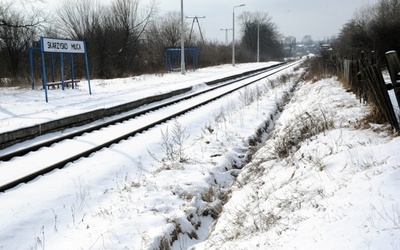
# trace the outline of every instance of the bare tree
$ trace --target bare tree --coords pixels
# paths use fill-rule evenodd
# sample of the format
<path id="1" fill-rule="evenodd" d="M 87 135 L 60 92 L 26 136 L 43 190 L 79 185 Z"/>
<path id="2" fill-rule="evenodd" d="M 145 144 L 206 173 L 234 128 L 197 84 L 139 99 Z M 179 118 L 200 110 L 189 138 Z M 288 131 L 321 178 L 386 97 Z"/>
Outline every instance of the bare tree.
<path id="1" fill-rule="evenodd" d="M 302 43 L 305 45 L 310 45 L 314 44 L 314 42 L 311 35 L 305 35 L 302 39 Z"/>
<path id="2" fill-rule="evenodd" d="M 272 22 L 272 18 L 266 13 L 260 12 L 251 13 L 253 12 L 244 12 L 238 17 L 241 22 L 243 34 L 242 40 L 242 44 L 247 50 L 248 56 L 247 60 L 254 60 L 255 56 L 257 52 L 257 35 L 258 29 L 260 36 L 260 58 L 263 60 L 268 60 L 274 58 L 279 58 L 283 57 L 283 49 L 281 44 L 279 40 L 279 34 L 277 30 L 277 26 Z"/>
<path id="3" fill-rule="evenodd" d="M 111 6 L 110 18 L 113 35 L 113 55 L 117 57 L 116 64 L 121 73 L 127 71 L 127 69 L 138 69 L 141 67 L 140 62 L 138 62 L 140 47 L 140 40 L 144 32 L 155 14 L 155 2 L 153 1 L 149 8 L 144 10 L 140 10 L 139 0 L 114 0 Z"/>
<path id="4" fill-rule="evenodd" d="M 25 55 L 27 50 L 27 46 L 36 36 L 37 30 L 44 21 L 37 12 L 29 13 L 30 15 L 13 7 L 12 3 L 0 3 L 0 52 L 1 56 L 0 63 L 4 65 L 0 73 L 4 75 L 9 75 L 14 78 L 22 74 L 22 64 L 24 60 L 27 61 Z"/>
<path id="5" fill-rule="evenodd" d="M 373 45 L 374 43 L 371 36 L 370 32 L 365 23 L 360 22 L 356 20 L 351 20 L 343 26 L 336 41 L 335 46 L 341 56 L 349 58 L 353 55 L 361 53 L 361 51 L 373 50 Z"/>
<path id="6" fill-rule="evenodd" d="M 400 26 L 400 0 L 380 0 L 377 5 L 372 8 L 373 18 L 369 23 L 369 29 L 371 30 L 372 38 L 374 42 L 374 49 L 378 51 L 383 54 L 385 52 L 389 50 L 400 50 L 400 32 L 399 34 Z"/>
<path id="7" fill-rule="evenodd" d="M 26 28 L 28 28 L 37 27 L 41 25 L 45 22 L 45 18 L 41 15 L 41 10 L 36 10 L 31 8 L 29 9 L 33 10 L 29 15 L 20 11 L 15 10 L 13 7 L 13 2 L 4 2 L 0 3 L 0 27 Z M 15 17 L 14 19 L 11 14 L 16 14 L 24 17 L 23 20 L 18 19 L 17 23 Z"/>
<path id="8" fill-rule="evenodd" d="M 150 8 L 144 11 L 145 12 L 140 12 L 139 7 L 139 0 L 131 1 L 133 0 L 113 0 L 111 8 L 111 19 L 112 23 L 116 29 L 123 32 L 122 42 L 123 42 L 121 50 L 123 51 L 125 46 L 127 46 L 137 41 L 142 35 L 153 16 L 155 12 L 155 8 L 154 1 Z"/>
<path id="9" fill-rule="evenodd" d="M 168 47 L 179 47 L 181 38 L 180 33 L 181 32 L 180 27 L 181 18 L 179 12 L 168 12 L 162 17 L 158 18 L 156 22 L 152 22 L 148 30 L 146 35 L 147 39 L 151 40 L 156 43 L 158 43 L 161 48 Z M 186 33 L 187 33 L 188 29 L 188 24 L 186 21 L 184 29 Z M 186 38 L 187 34 L 184 35 Z"/>
<path id="10" fill-rule="evenodd" d="M 180 26 L 181 18 L 179 12 L 167 12 L 164 16 L 157 18 L 157 21 L 152 22 L 146 32 L 146 60 L 151 68 L 154 70 L 162 68 L 164 64 L 164 52 L 166 48 L 179 47 L 181 38 L 180 35 Z M 185 41 L 189 40 L 188 39 L 188 29 L 189 25 L 186 21 L 184 25 L 185 35 Z"/>
<path id="11" fill-rule="evenodd" d="M 165 47 L 178 47 L 180 43 L 181 37 L 180 32 L 181 34 L 180 24 L 181 20 L 179 12 L 171 12 L 166 14 L 162 19 L 160 23 L 160 33 L 161 37 L 160 37 L 163 41 Z M 188 25 L 186 22 L 185 28 L 186 32 L 188 29 Z"/>
<path id="12" fill-rule="evenodd" d="M 380 0 L 376 5 L 365 5 L 356 12 L 354 18 L 344 25 L 337 40 L 336 47 L 342 55 L 348 57 L 359 53 L 362 51 L 376 51 L 378 61 L 383 60 L 385 52 L 392 50 L 400 50 L 400 0 Z"/>
<path id="13" fill-rule="evenodd" d="M 92 37 L 95 29 L 99 26 L 101 17 L 102 19 L 103 9 L 97 0 L 69 0 L 63 2 L 61 6 L 57 11 L 58 21 L 58 28 L 64 32 L 65 36 L 69 37 L 73 39 L 78 39 L 82 40 L 85 39 L 90 40 Z"/>
<path id="14" fill-rule="evenodd" d="M 132 73 L 140 68 L 142 64 L 140 57 L 140 42 L 143 34 L 155 12 L 155 3 L 153 0 L 147 8 L 142 8 L 139 4 L 139 0 L 115 0 L 110 3 L 106 3 L 95 0 L 71 0 L 64 2 L 63 7 L 58 10 L 59 22 L 59 27 L 63 30 L 67 37 L 87 41 L 90 54 L 92 73 L 102 77 L 108 77 L 120 76 Z"/>
<path id="15" fill-rule="evenodd" d="M 284 38 L 284 44 L 286 47 L 285 51 L 285 55 L 286 57 L 290 57 L 294 56 L 294 52 L 296 47 L 296 38 L 292 36 L 287 36 L 289 37 Z"/>

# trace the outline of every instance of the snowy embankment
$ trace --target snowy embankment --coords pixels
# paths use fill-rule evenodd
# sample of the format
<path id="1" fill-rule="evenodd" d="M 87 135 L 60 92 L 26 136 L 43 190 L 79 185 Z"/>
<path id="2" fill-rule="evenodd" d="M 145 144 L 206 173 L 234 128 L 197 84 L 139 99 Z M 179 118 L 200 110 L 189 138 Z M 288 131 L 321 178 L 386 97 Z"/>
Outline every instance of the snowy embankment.
<path id="1" fill-rule="evenodd" d="M 246 166 L 238 177 L 231 191 L 231 197 L 225 206 L 209 238 L 194 249 L 400 249 L 400 138 L 393 135 L 387 126 L 372 124 L 359 125 L 369 110 L 357 100 L 354 95 L 345 91 L 335 79 L 324 79 L 314 83 L 306 82 L 299 84 L 296 92 L 290 103 L 286 106 L 264 146 L 255 154 L 251 162 Z"/>

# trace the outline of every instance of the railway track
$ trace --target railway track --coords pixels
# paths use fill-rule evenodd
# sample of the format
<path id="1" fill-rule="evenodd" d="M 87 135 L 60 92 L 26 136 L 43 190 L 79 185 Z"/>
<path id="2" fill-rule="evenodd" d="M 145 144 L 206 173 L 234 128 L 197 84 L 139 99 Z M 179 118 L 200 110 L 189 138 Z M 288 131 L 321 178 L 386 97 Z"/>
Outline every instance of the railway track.
<path id="1" fill-rule="evenodd" d="M 298 63 L 297 62 L 290 64 L 278 64 L 256 73 L 215 85 L 215 86 L 203 91 L 174 98 L 155 104 L 146 105 L 146 108 L 141 108 L 127 114 L 123 114 L 104 122 L 100 122 L 74 129 L 74 130 L 42 141 L 33 143 L 25 142 L 22 147 L 15 146 L 16 149 L 0 151 L 0 192 L 3 192 L 20 184 L 28 182 L 39 176 L 49 172 L 55 169 L 60 168 L 83 157 L 87 157 L 96 152 L 144 131 L 164 122 L 179 116 L 189 111 L 254 83 L 279 72 Z M 3 171 L 12 172 L 5 179 L 2 174 Z M 14 165 L 23 166 L 15 170 Z"/>

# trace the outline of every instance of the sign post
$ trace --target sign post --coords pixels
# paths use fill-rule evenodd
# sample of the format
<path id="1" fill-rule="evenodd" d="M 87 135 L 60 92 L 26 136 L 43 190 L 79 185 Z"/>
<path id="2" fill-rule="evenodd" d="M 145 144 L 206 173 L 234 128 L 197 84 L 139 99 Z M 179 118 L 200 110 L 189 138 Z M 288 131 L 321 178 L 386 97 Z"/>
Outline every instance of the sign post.
<path id="1" fill-rule="evenodd" d="M 70 54 L 72 59 L 72 54 L 84 54 L 86 67 L 86 74 L 88 82 L 89 94 L 91 95 L 90 77 L 88 61 L 86 46 L 86 42 L 84 41 L 60 39 L 41 37 L 40 42 L 41 42 L 40 51 L 41 49 L 42 66 L 43 88 L 45 89 L 46 101 L 48 103 L 47 86 L 46 74 L 45 63 L 45 53 L 60 53 L 61 57 L 60 59 L 61 63 L 62 71 L 62 87 L 64 90 L 64 84 L 63 68 L 64 64 L 63 59 L 63 54 Z M 72 74 L 74 78 L 74 74 L 72 73 Z M 74 81 L 74 79 L 71 80 Z"/>

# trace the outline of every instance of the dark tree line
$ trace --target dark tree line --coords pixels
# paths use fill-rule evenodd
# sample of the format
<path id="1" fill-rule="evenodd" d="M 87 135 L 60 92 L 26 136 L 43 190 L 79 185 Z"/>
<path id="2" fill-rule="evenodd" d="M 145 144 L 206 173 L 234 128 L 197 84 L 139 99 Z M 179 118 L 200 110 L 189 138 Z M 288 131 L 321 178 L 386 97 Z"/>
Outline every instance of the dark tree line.
<path id="1" fill-rule="evenodd" d="M 260 12 L 253 13 L 249 12 L 243 12 L 239 17 L 242 24 L 243 37 L 242 38 L 242 47 L 244 50 L 245 55 L 244 59 L 247 61 L 254 61 L 257 56 L 257 51 L 259 47 L 260 60 L 264 61 L 283 57 L 283 52 L 282 43 L 279 36 L 276 25 L 272 21 L 271 17 L 269 17 L 266 13 Z"/>
<path id="2" fill-rule="evenodd" d="M 140 8 L 138 0 L 114 0 L 108 3 L 92 0 L 73 0 L 64 2 L 58 11 L 57 30 L 61 31 L 61 34 L 55 34 L 78 40 L 86 40 L 89 54 L 92 74 L 97 77 L 104 78 L 123 76 L 129 72 L 141 70 L 140 56 L 141 46 L 141 39 L 145 30 L 153 19 L 155 12 L 155 5 L 153 4 L 147 7 Z"/>
<path id="3" fill-rule="evenodd" d="M 10 78 L 17 79 L 28 79 L 29 68 L 28 47 L 33 46 L 38 46 L 40 36 L 52 37 L 86 41 L 89 57 L 91 78 L 105 78 L 122 77 L 141 73 L 160 72 L 164 70 L 165 57 L 164 50 L 169 47 L 180 47 L 180 12 L 174 12 L 168 13 L 162 16 L 158 15 L 156 1 L 147 6 L 140 5 L 140 0 L 114 0 L 110 1 L 90 0 L 64 0 L 53 16 L 43 16 L 44 11 L 39 10 L 28 12 L 17 8 L 10 3 L 0 3 L 0 79 Z M 275 26 L 267 14 L 246 12 L 240 18 L 242 25 L 243 37 L 237 45 L 237 58 L 239 62 L 255 61 L 257 33 L 256 26 L 260 29 L 260 50 L 261 60 L 267 60 L 280 58 L 282 49 L 278 40 L 279 35 Z M 203 42 L 198 33 L 190 31 L 190 20 L 185 20 L 185 46 L 195 46 L 200 48 L 199 67 L 229 63 L 231 59 L 231 45 L 213 41 Z M 75 59 L 75 69 L 77 77 L 84 77 L 83 57 Z"/>
<path id="4" fill-rule="evenodd" d="M 358 55 L 363 51 L 368 52 L 375 51 L 379 61 L 382 61 L 385 53 L 390 50 L 400 51 L 400 0 L 381 0 L 374 5 L 365 6 L 357 11 L 353 19 L 352 19 L 344 25 L 335 44 L 335 48 L 339 51 L 340 56 L 349 58 L 353 55 Z"/>
<path id="5" fill-rule="evenodd" d="M 29 13 L 21 10 L 19 11 L 13 8 L 12 3 L 2 2 L 0 5 L 0 79 L 4 77 L 16 78 L 22 75 L 23 70 L 23 66 L 27 64 L 26 49 L 29 41 L 33 41 L 38 30 L 44 22 L 43 17 L 36 11 L 31 9 Z"/>

